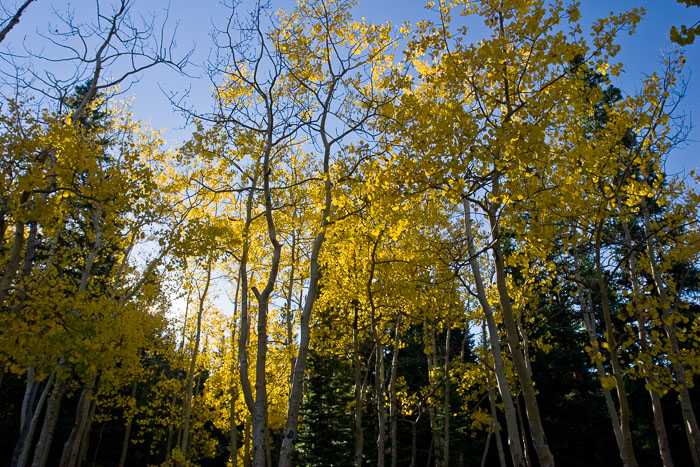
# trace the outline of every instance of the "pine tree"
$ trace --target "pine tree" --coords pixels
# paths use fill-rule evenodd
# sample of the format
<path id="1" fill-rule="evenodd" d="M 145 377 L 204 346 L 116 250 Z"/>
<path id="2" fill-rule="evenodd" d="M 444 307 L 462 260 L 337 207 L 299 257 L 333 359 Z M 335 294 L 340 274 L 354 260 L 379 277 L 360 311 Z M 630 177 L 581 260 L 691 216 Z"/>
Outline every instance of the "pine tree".
<path id="1" fill-rule="evenodd" d="M 325 465 L 337 467 L 353 466 L 353 436 L 352 431 L 353 421 L 351 408 L 353 403 L 352 370 L 351 363 L 336 356 L 324 355 L 316 350 L 309 353 L 309 368 L 305 386 L 304 401 L 302 405 L 298 450 L 298 458 L 297 465 Z"/>

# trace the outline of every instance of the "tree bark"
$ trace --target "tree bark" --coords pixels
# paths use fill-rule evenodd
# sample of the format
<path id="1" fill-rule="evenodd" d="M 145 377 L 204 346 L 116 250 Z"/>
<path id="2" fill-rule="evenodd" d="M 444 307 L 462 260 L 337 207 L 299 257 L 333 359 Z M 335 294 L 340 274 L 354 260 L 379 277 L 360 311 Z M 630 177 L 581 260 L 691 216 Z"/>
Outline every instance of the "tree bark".
<path id="1" fill-rule="evenodd" d="M 370 270 L 366 286 L 368 299 L 370 306 L 370 330 L 375 347 L 375 398 L 378 424 L 377 445 L 377 467 L 384 467 L 385 463 L 386 414 L 385 409 L 384 386 L 383 382 L 384 378 L 384 357 L 383 344 L 377 328 L 378 326 L 372 286 L 373 281 L 376 268 L 376 253 L 383 232 L 380 232 L 374 243 L 372 250 Z"/>
<path id="2" fill-rule="evenodd" d="M 267 328 L 268 304 L 265 300 L 259 298 L 258 303 L 257 346 L 255 392 L 255 401 L 252 413 L 252 420 L 253 464 L 255 467 L 266 465 L 267 427 L 267 387 L 266 376 Z"/>
<path id="3" fill-rule="evenodd" d="M 77 463 L 80 449 L 80 443 L 83 437 L 83 432 L 88 424 L 92 394 L 96 387 L 98 380 L 98 375 L 93 375 L 88 385 L 84 387 L 81 393 L 76 414 L 75 422 L 68 439 L 65 443 L 60 463 L 61 467 L 73 467 Z M 78 288 L 78 292 L 86 292 L 89 280 L 92 274 L 93 265 L 102 246 L 103 238 L 103 232 L 101 227 L 102 213 L 102 208 L 99 203 L 95 203 L 92 213 L 92 219 L 85 218 L 86 223 L 92 221 L 95 238 L 94 242 L 85 260 L 85 263 L 81 272 L 81 280 Z"/>
<path id="4" fill-rule="evenodd" d="M 1 278 L 0 279 L 0 305 L 3 304 L 8 292 L 15 277 L 21 261 L 21 255 L 25 240 L 24 233 L 24 223 L 19 221 L 15 222 L 15 234 L 7 263 L 5 265 L 5 269 Z"/>
<path id="5" fill-rule="evenodd" d="M 642 368 L 648 388 L 649 393 L 652 406 L 652 412 L 659 451 L 664 467 L 673 467 L 673 462 L 664 420 L 663 412 L 660 395 L 655 390 L 655 381 L 653 368 Z M 628 261 L 628 266 L 633 293 L 632 297 L 632 301 L 637 319 L 638 335 L 640 348 L 642 353 L 651 356 L 649 345 L 649 338 L 646 331 L 645 324 L 646 320 L 644 316 L 643 311 L 639 305 L 638 300 L 642 293 L 638 280 L 636 264 L 636 256 L 634 252 L 630 230 L 627 222 L 622 222 L 622 225 L 629 254 Z"/>
<path id="6" fill-rule="evenodd" d="M 480 467 L 485 467 L 485 465 L 490 447 L 491 438 L 492 438 L 494 431 L 494 424 L 492 423 L 489 428 L 483 454 L 482 453 L 482 458 L 480 462 Z"/>
<path id="7" fill-rule="evenodd" d="M 384 349 L 381 340 L 376 333 L 376 324 L 373 319 L 373 324 L 375 339 L 375 397 L 378 423 L 377 446 L 377 467 L 384 467 L 385 463 L 386 435 L 386 417 L 385 400 L 383 380 L 384 378 Z"/>
<path id="8" fill-rule="evenodd" d="M 686 434 L 688 438 L 695 466 L 698 467 L 700 463 L 700 428 L 697 421 L 688 389 L 688 384 L 685 373 L 685 369 L 682 363 L 680 346 L 671 315 L 671 306 L 666 285 L 659 270 L 655 245 L 655 236 L 652 231 L 649 211 L 645 201 L 642 201 L 641 206 L 643 217 L 644 232 L 646 239 L 647 252 L 649 259 L 650 267 L 655 286 L 660 298 L 662 314 L 665 332 L 671 344 L 671 358 L 674 374 L 679 386 L 679 396 Z"/>
<path id="9" fill-rule="evenodd" d="M 34 367 L 30 367 L 26 373 L 27 380 L 22 405 L 20 417 L 20 432 L 24 431 L 33 416 L 35 400 L 39 390 L 40 382 L 35 380 L 35 372 Z"/>
<path id="10" fill-rule="evenodd" d="M 23 424 L 20 435 L 14 450 L 11 466 L 15 467 L 24 467 L 28 459 L 29 452 L 37 425 L 46 400 L 53 387 L 53 383 L 55 379 L 56 373 L 52 371 L 43 389 L 38 402 L 32 411 L 31 419 L 29 419 Z"/>
<path id="11" fill-rule="evenodd" d="M 516 406 L 516 412 L 518 417 L 518 421 L 520 426 L 525 458 L 526 464 L 531 467 L 533 466 L 532 458 L 531 454 L 531 450 L 528 442 L 527 431 L 522 415 L 522 411 L 518 396 L 515 400 Z"/>
<path id="12" fill-rule="evenodd" d="M 10 19 L 8 23 L 0 32 L 0 43 L 5 39 L 7 35 L 20 21 L 21 16 L 25 10 L 33 0 L 26 0 L 18 9 L 11 19 Z"/>
<path id="13" fill-rule="evenodd" d="M 237 277 L 234 299 L 234 308 L 232 320 L 231 343 L 231 364 L 230 368 L 231 380 L 231 387 L 230 391 L 231 399 L 230 417 L 229 426 L 230 448 L 231 452 L 230 457 L 231 467 L 238 467 L 238 450 L 237 429 L 235 417 L 236 413 L 236 403 L 238 396 L 237 387 L 235 383 L 236 359 L 234 355 L 236 352 L 236 336 L 237 332 L 235 323 L 237 319 L 239 298 L 241 282 L 241 276 Z"/>
<path id="14" fill-rule="evenodd" d="M 286 340 L 285 344 L 289 347 L 293 346 L 294 337 L 293 333 L 294 317 L 292 309 L 292 302 L 294 290 L 297 241 L 297 233 L 294 226 L 296 219 L 296 208 L 293 212 L 292 221 L 292 237 L 290 257 L 290 270 L 286 295 L 285 314 Z M 294 370 L 296 358 L 292 356 L 290 363 L 289 386 L 293 385 L 294 375 Z"/>
<path id="15" fill-rule="evenodd" d="M 44 467 L 46 463 L 52 441 L 55 428 L 59 413 L 60 405 L 67 388 L 67 384 L 62 381 L 56 383 L 47 404 L 47 408 L 39 438 L 35 449 L 32 463 L 32 467 Z"/>
<path id="16" fill-rule="evenodd" d="M 584 292 L 582 285 L 580 292 L 579 300 L 582 314 L 582 319 L 588 335 L 591 346 L 591 351 L 596 372 L 601 380 L 608 375 L 602 363 L 602 355 L 598 339 L 592 299 L 589 289 Z M 613 397 L 610 389 L 603 385 L 602 389 L 604 398 L 618 448 L 621 458 L 625 456 L 624 452 L 625 450 L 620 421 Z M 575 277 L 579 284 L 583 284 L 578 263 L 577 257 L 574 256 Z"/>
<path id="17" fill-rule="evenodd" d="M 295 359 L 289 396 L 284 436 L 280 452 L 279 467 L 291 467 L 292 456 L 298 435 L 298 426 L 299 410 L 303 395 L 303 383 L 311 334 L 310 327 L 311 315 L 315 301 L 318 295 L 320 277 L 318 260 L 324 242 L 332 208 L 332 185 L 330 175 L 330 165 L 331 149 L 333 142 L 328 140 L 325 133 L 326 114 L 324 112 L 321 123 L 321 134 L 324 146 L 323 166 L 324 182 L 324 204 L 319 225 L 319 230 L 314 239 L 309 264 L 309 283 L 307 295 L 300 318 L 299 343 L 298 353 Z M 332 84 L 326 104 L 326 109 L 333 92 L 334 84 Z"/>
<path id="18" fill-rule="evenodd" d="M 94 419 L 94 415 L 96 410 L 97 402 L 96 398 L 94 396 L 91 401 L 85 428 L 82 433 L 82 437 L 79 442 L 78 460 L 76 465 L 81 466 L 84 461 L 86 460 L 89 447 L 89 443 L 91 428 Z M 97 392 L 95 390 L 95 396 L 96 396 Z"/>
<path id="19" fill-rule="evenodd" d="M 91 400 L 96 384 L 97 377 L 93 376 L 87 386 L 82 389 L 78 404 L 73 428 L 64 446 L 60 462 L 60 467 L 75 467 L 79 451 L 79 446 L 82 435 L 86 427 L 90 410 Z"/>
<path id="20" fill-rule="evenodd" d="M 276 269 L 279 265 L 280 253 L 279 244 L 276 239 L 272 217 L 272 211 L 269 181 L 269 167 L 270 147 L 265 150 L 265 163 L 262 168 L 264 175 L 265 212 L 268 223 L 268 236 L 275 241 L 272 264 L 267 285 L 263 292 L 258 292 L 256 288 L 251 289 L 255 295 L 258 302 L 257 346 L 255 392 L 254 396 L 249 377 L 249 365 L 247 351 L 250 333 L 247 266 L 250 243 L 249 235 L 253 217 L 252 212 L 254 196 L 257 184 L 257 170 L 251 181 L 251 185 L 246 202 L 246 220 L 244 226 L 244 240 L 242 251 L 239 274 L 242 288 L 240 328 L 238 343 L 240 380 L 245 402 L 251 416 L 253 457 L 252 461 L 256 467 L 266 465 L 267 399 L 266 377 L 265 370 L 267 346 L 267 322 L 268 302 L 276 277 Z"/>
<path id="21" fill-rule="evenodd" d="M 434 402 L 428 404 L 428 412 L 431 431 L 431 454 L 435 459 L 435 467 L 442 467 L 443 441 L 443 433 L 437 417 L 439 406 L 438 400 L 439 390 L 438 381 L 436 377 L 438 373 L 437 354 L 437 347 L 434 329 L 425 317 L 423 321 L 425 351 L 427 362 L 429 387 L 431 396 L 434 396 Z"/>
<path id="22" fill-rule="evenodd" d="M 186 385 L 183 415 L 183 434 L 181 438 L 180 450 L 184 458 L 188 459 L 190 432 L 190 420 L 192 405 L 194 377 L 201 336 L 201 325 L 205 307 L 205 303 L 211 280 L 212 259 L 210 256 L 207 266 L 207 273 L 203 291 L 199 295 L 199 305 L 197 317 L 195 340 Z"/>
<path id="23" fill-rule="evenodd" d="M 602 222 L 600 222 L 597 227 L 596 231 L 595 254 L 595 270 L 600 296 L 602 312 L 606 330 L 605 335 L 610 357 L 619 405 L 619 417 L 623 448 L 620 452 L 624 466 L 634 467 L 638 465 L 634 451 L 631 432 L 629 423 L 630 413 L 624 383 L 622 372 L 617 349 L 617 341 L 615 337 L 608 296 L 608 287 L 603 275 L 603 270 L 601 262 Z"/>
<path id="24" fill-rule="evenodd" d="M 491 430 L 494 434 L 496 438 L 497 449 L 500 467 L 506 467 L 505 455 L 499 427 L 496 403 L 491 374 L 491 370 L 487 370 L 487 379 L 489 403 L 490 412 L 492 425 Z M 486 329 L 485 322 L 482 326 L 482 337 L 484 344 L 484 349 L 486 352 Z M 484 360 L 487 361 L 486 357 Z"/>
<path id="25" fill-rule="evenodd" d="M 364 441 L 362 423 L 362 406 L 364 391 L 366 380 L 362 381 L 362 371 L 360 363 L 359 346 L 358 311 L 358 303 L 354 302 L 353 339 L 353 356 L 354 378 L 354 459 L 356 467 L 362 467 L 362 462 Z"/>
<path id="26" fill-rule="evenodd" d="M 251 448 L 250 450 L 251 444 L 251 424 L 250 419 L 248 416 L 245 421 L 244 436 L 244 467 L 251 467 Z"/>
<path id="27" fill-rule="evenodd" d="M 490 201 L 488 215 L 492 237 L 492 250 L 496 275 L 496 282 L 506 333 L 506 337 L 516 372 L 520 382 L 532 439 L 541 467 L 554 467 L 554 458 L 547 443 L 538 408 L 534 386 L 529 368 L 525 361 L 522 348 L 520 344 L 511 301 L 507 288 L 506 274 L 503 254 L 501 245 L 496 203 Z M 498 192 L 496 179 L 495 183 L 494 194 Z"/>
<path id="28" fill-rule="evenodd" d="M 397 384 L 397 373 L 400 338 L 399 334 L 402 315 L 399 312 L 397 319 L 394 334 L 394 343 L 391 369 L 390 376 L 390 420 L 391 458 L 391 467 L 396 467 L 398 458 L 398 444 L 397 433 L 398 411 Z"/>
<path id="29" fill-rule="evenodd" d="M 482 278 L 477 256 L 472 230 L 471 218 L 469 202 L 465 198 L 463 202 L 465 221 L 465 230 L 468 245 L 469 261 L 474 279 L 474 283 L 478 299 L 484 313 L 488 329 L 489 341 L 494 362 L 494 371 L 504 408 L 509 448 L 513 465 L 517 467 L 525 466 L 514 402 L 510 390 L 503 360 L 497 325 L 490 305 L 488 301 Z"/>
<path id="30" fill-rule="evenodd" d="M 239 277 L 241 281 L 241 309 L 238 340 L 238 349 L 239 373 L 242 391 L 248 412 L 252 415 L 255 403 L 252 391 L 249 375 L 249 367 L 247 346 L 249 342 L 250 330 L 248 283 L 248 277 L 247 266 L 250 244 L 250 229 L 252 222 L 252 213 L 254 196 L 257 185 L 257 170 L 251 181 L 251 186 L 248 192 L 246 202 L 246 218 L 243 230 L 243 243 L 240 263 L 239 268 Z M 248 451 L 249 447 L 248 438 L 246 438 L 246 458 L 249 454 Z M 246 425 L 250 422 L 250 418 L 246 418 Z"/>
<path id="31" fill-rule="evenodd" d="M 15 221 L 15 232 L 8 260 L 5 264 L 5 269 L 0 280 L 0 305 L 3 305 L 13 282 L 16 278 L 26 240 L 24 235 L 25 225 L 25 221 L 21 217 Z M 52 164 L 55 156 L 55 151 L 47 149 L 43 149 L 40 153 L 35 162 L 35 166 L 38 170 L 45 164 L 47 160 Z M 20 194 L 17 212 L 27 211 L 33 194 L 33 190 L 26 190 Z M 33 262 L 36 242 L 29 245 L 25 252 L 25 260 L 29 260 Z M 33 231 L 35 241 L 38 225 L 36 221 L 30 221 L 30 237 Z M 49 192 L 39 195 L 40 201 L 46 201 Z M 49 187 L 53 182 L 53 177 L 46 177 L 49 181 Z M 25 270 L 28 267 L 25 261 Z"/>
<path id="32" fill-rule="evenodd" d="M 93 451 L 92 461 L 92 465 L 96 465 L 97 463 L 97 459 L 99 454 L 99 450 L 101 446 L 102 438 L 103 440 L 104 429 L 107 422 L 103 422 L 100 428 L 98 437 L 94 452 Z"/>
<path id="33" fill-rule="evenodd" d="M 444 432 L 443 449 L 443 467 L 449 467 L 450 447 L 450 374 L 451 364 L 450 357 L 451 345 L 450 341 L 451 335 L 451 325 L 449 315 L 446 319 L 446 336 L 445 351 L 444 374 L 444 385 L 443 428 Z"/>

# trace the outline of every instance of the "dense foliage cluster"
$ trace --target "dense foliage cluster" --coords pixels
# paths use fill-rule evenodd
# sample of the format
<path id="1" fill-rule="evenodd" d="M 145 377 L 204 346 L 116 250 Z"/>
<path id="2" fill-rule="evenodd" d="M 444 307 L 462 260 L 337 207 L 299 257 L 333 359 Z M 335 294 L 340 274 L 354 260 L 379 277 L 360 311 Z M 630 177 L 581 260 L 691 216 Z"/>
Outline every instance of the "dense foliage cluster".
<path id="1" fill-rule="evenodd" d="M 0 463 L 13 466 L 144 465 L 431 465 L 570 466 L 700 465 L 697 376 L 700 371 L 700 241 L 698 177 L 666 175 L 666 157 L 681 134 L 673 119 L 685 57 L 677 51 L 664 58 L 661 69 L 624 93 L 610 81 L 622 71 L 617 34 L 633 30 L 645 12 L 637 9 L 598 20 L 585 33 L 578 6 L 557 1 L 499 0 L 429 2 L 430 19 L 398 28 L 353 17 L 353 0 L 299 0 L 291 11 L 272 12 L 260 5 L 249 14 L 232 5 L 228 25 L 215 34 L 209 69 L 213 90 L 211 112 L 195 114 L 184 107 L 192 137 L 179 147 L 167 149 L 160 135 L 133 117 L 128 106 L 114 97 L 114 86 L 155 65 L 178 67 L 149 26 L 132 21 L 130 1 L 122 0 L 85 26 L 66 19 L 67 32 L 55 35 L 84 44 L 72 83 L 5 71 L 0 109 L 0 326 Z M 12 40 L 12 27 L 33 10 L 29 0 L 4 22 L 0 42 Z M 486 32 L 475 38 L 464 21 L 482 24 Z M 2 55 L 5 65 L 19 59 L 9 50 Z"/>

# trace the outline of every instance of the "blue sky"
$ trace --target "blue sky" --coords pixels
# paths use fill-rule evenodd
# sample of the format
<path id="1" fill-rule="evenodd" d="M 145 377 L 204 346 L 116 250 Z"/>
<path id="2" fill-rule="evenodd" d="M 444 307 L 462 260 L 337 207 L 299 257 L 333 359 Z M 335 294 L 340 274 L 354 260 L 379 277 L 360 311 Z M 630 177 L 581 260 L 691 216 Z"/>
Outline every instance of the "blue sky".
<path id="1" fill-rule="evenodd" d="M 673 47 L 668 37 L 671 25 L 692 24 L 700 17 L 700 8 L 687 8 L 673 0 L 648 0 L 644 1 L 622 0 L 607 1 L 597 0 L 583 0 L 581 6 L 584 25 L 612 11 L 617 12 L 642 6 L 648 11 L 634 36 L 625 35 L 621 40 L 622 49 L 618 57 L 624 63 L 623 74 L 614 83 L 624 91 L 632 91 L 637 88 L 643 75 L 660 69 L 661 54 Z M 184 120 L 173 109 L 161 89 L 180 93 L 189 88 L 191 92 L 189 102 L 200 111 L 208 110 L 210 104 L 209 93 L 210 85 L 202 70 L 195 67 L 188 69 L 191 75 L 202 76 L 198 79 L 184 76 L 162 67 L 145 73 L 139 82 L 130 89 L 128 94 L 134 96 L 134 109 L 138 117 L 151 121 L 152 126 L 166 129 L 165 136 L 168 144 L 173 145 L 187 138 L 188 131 L 180 129 Z M 177 23 L 177 50 L 184 53 L 194 47 L 193 65 L 203 65 L 211 48 L 210 32 L 215 24 L 222 25 L 228 12 L 218 0 L 170 0 L 168 25 L 171 29 Z M 52 50 L 36 31 L 47 31 L 49 23 L 55 24 L 52 7 L 62 12 L 69 6 L 75 10 L 77 17 L 91 14 L 95 3 L 89 0 L 79 0 L 67 3 L 62 1 L 37 0 L 26 11 L 19 26 L 12 31 L 2 46 L 20 50 L 23 43 L 32 50 L 44 50 L 48 56 Z M 425 9 L 423 0 L 360 0 L 355 10 L 357 16 L 376 22 L 390 21 L 397 25 L 407 21 L 414 22 L 432 15 Z M 700 101 L 700 42 L 683 48 L 687 58 L 686 77 L 688 84 L 686 97 L 679 109 L 679 113 L 685 113 L 690 122 L 700 120 L 700 112 L 694 112 Z M 670 153 L 668 171 L 673 172 L 700 167 L 700 130 L 692 129 L 686 144 Z M 133 6 L 133 13 L 154 14 L 158 22 L 163 20 L 168 1 L 164 0 L 136 0 Z M 294 0 L 271 0 L 275 8 L 291 8 Z M 11 12 L 19 4 L 19 0 L 2 0 L 2 7 Z M 44 63 L 47 70 L 60 70 L 60 64 Z M 108 1 L 100 0 L 101 5 L 109 5 Z M 473 31 L 479 31 L 478 25 L 474 25 Z M 0 12 L 3 20 L 8 14 Z M 8 68 L 3 62 L 0 67 Z"/>

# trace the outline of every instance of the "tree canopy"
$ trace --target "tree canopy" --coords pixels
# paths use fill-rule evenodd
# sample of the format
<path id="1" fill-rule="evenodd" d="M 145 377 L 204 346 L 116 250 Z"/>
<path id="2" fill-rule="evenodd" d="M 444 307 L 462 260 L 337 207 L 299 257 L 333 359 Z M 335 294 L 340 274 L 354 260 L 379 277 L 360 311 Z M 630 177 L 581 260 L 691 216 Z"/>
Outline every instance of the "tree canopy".
<path id="1" fill-rule="evenodd" d="M 167 18 L 139 16 L 130 0 L 100 1 L 93 20 L 81 24 L 71 9 L 53 11 L 58 25 L 45 36 L 64 53 L 61 57 L 8 46 L 0 52 L 0 388 L 0 416 L 7 435 L 0 442 L 0 462 L 11 466 L 187 465 L 426 465 L 575 466 L 700 465 L 697 375 L 700 371 L 700 175 L 666 173 L 667 161 L 689 130 L 676 111 L 685 89 L 687 58 L 681 50 L 668 51 L 655 70 L 631 88 L 620 88 L 615 78 L 624 72 L 621 34 L 633 34 L 646 13 L 642 7 L 583 23 L 579 4 L 541 0 L 429 1 L 423 21 L 380 25 L 356 15 L 354 0 L 299 0 L 285 11 L 264 3 L 227 3 L 228 17 L 215 30 L 205 72 L 212 85 L 209 99 L 195 106 L 171 93 L 173 111 L 182 115 L 188 138 L 175 145 L 138 118 L 121 96 L 140 75 L 165 68 L 190 77 L 190 51 L 179 57 Z M 16 25 L 40 8 L 29 0 L 3 12 L 0 43 L 13 44 Z M 65 78 L 32 65 L 52 61 L 71 71 Z M 680 45 L 693 42 L 693 27 L 670 33 Z"/>

